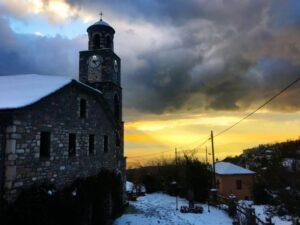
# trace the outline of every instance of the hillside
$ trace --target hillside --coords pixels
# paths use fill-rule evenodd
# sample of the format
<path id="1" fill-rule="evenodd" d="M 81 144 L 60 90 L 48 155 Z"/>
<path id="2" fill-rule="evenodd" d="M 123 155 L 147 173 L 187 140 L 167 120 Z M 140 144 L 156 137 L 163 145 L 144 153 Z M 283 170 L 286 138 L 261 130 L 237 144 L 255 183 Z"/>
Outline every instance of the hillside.
<path id="1" fill-rule="evenodd" d="M 286 213 L 298 215 L 300 211 L 300 143 L 300 139 L 296 140 L 289 140 L 284 142 L 271 144 L 262 145 L 249 149 L 244 150 L 240 156 L 234 157 L 229 157 L 224 160 L 246 167 L 256 172 L 256 186 L 254 190 L 255 199 L 257 203 L 272 204 L 277 212 L 282 215 Z"/>

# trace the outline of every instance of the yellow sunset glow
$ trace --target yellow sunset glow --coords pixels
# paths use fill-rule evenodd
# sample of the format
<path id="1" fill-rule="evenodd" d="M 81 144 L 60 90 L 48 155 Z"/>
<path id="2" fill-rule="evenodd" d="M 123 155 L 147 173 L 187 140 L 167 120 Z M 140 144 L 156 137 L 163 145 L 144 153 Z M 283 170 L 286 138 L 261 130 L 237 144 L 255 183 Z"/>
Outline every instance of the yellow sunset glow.
<path id="1" fill-rule="evenodd" d="M 164 115 L 157 116 L 158 119 L 140 120 L 126 123 L 125 130 L 125 140 L 126 146 L 125 150 L 129 167 L 139 166 L 158 158 L 167 158 L 174 157 L 174 148 L 177 147 L 179 152 L 195 148 L 206 139 L 209 138 L 210 130 L 214 130 L 215 134 L 233 124 L 241 118 L 237 113 L 225 113 L 227 114 L 214 116 L 205 114 L 176 116 Z M 263 111 L 253 116 L 225 134 L 215 138 L 216 156 L 219 160 L 227 156 L 233 156 L 242 153 L 242 150 L 261 144 L 283 141 L 290 139 L 296 139 L 300 137 L 300 112 L 288 113 L 278 113 Z M 204 160 L 205 156 L 205 146 L 210 153 L 211 143 L 208 142 L 196 150 L 196 155 Z M 288 130 L 283 128 L 288 126 Z"/>
<path id="2" fill-rule="evenodd" d="M 185 119 L 164 120 L 150 121 L 140 121 L 128 123 L 127 122 L 126 127 L 127 129 L 131 129 L 133 128 L 142 131 L 155 131 L 162 130 L 167 128 L 171 128 L 183 126 L 194 125 L 215 125 L 226 126 L 231 124 L 237 121 L 238 117 L 223 116 L 215 117 L 206 117 L 208 116 L 203 117 L 200 115 L 193 115 L 191 118 Z"/>

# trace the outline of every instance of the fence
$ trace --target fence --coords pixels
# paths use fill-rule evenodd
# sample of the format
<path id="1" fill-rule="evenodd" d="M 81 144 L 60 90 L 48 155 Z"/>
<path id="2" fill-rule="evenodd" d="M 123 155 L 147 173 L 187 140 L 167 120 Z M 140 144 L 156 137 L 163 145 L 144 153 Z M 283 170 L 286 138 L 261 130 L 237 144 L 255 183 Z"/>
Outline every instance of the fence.
<path id="1" fill-rule="evenodd" d="M 213 204 L 215 204 L 221 208 L 228 212 L 229 216 L 233 218 L 234 222 L 232 223 L 235 225 L 273 225 L 271 218 L 267 218 L 265 222 L 256 216 L 255 211 L 254 209 L 250 207 L 246 207 L 239 205 L 235 197 L 225 198 L 221 196 L 217 195 L 215 197 L 211 197 L 211 199 L 214 199 Z"/>

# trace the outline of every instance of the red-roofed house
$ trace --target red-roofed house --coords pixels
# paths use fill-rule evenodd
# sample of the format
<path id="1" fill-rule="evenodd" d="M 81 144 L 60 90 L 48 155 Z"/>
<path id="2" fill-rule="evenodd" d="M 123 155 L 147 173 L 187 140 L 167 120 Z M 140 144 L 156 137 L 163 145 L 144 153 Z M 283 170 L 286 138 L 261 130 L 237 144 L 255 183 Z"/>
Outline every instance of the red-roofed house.
<path id="1" fill-rule="evenodd" d="M 215 165 L 216 179 L 218 191 L 218 194 L 222 196 L 227 197 L 230 195 L 235 195 L 239 199 L 252 199 L 253 195 L 254 178 L 255 172 L 241 167 L 228 162 L 217 162 Z"/>

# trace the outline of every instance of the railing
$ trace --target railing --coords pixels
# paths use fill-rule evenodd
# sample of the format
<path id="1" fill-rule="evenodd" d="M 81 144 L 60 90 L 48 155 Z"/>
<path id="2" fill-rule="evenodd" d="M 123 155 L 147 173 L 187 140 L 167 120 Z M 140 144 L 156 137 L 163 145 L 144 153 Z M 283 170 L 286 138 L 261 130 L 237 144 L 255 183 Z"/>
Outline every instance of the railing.
<path id="1" fill-rule="evenodd" d="M 226 198 L 222 196 L 218 195 L 216 199 L 217 206 L 226 211 L 234 220 L 233 224 L 238 225 L 270 225 L 274 224 L 271 221 L 267 222 L 262 221 L 259 217 L 256 216 L 255 211 L 254 209 L 250 207 L 246 207 L 239 205 L 236 199 L 237 198 Z M 222 206 L 223 204 L 223 207 L 219 207 Z"/>
<path id="2" fill-rule="evenodd" d="M 267 223 L 263 221 L 258 217 L 256 216 L 255 211 L 254 209 L 249 207 L 249 208 L 244 207 L 240 205 L 237 205 L 236 209 L 237 217 L 241 217 L 238 219 L 240 220 L 240 224 L 248 224 L 265 225 L 270 225 L 273 223 Z M 245 222 L 243 222 L 243 218 L 245 218 Z"/>

